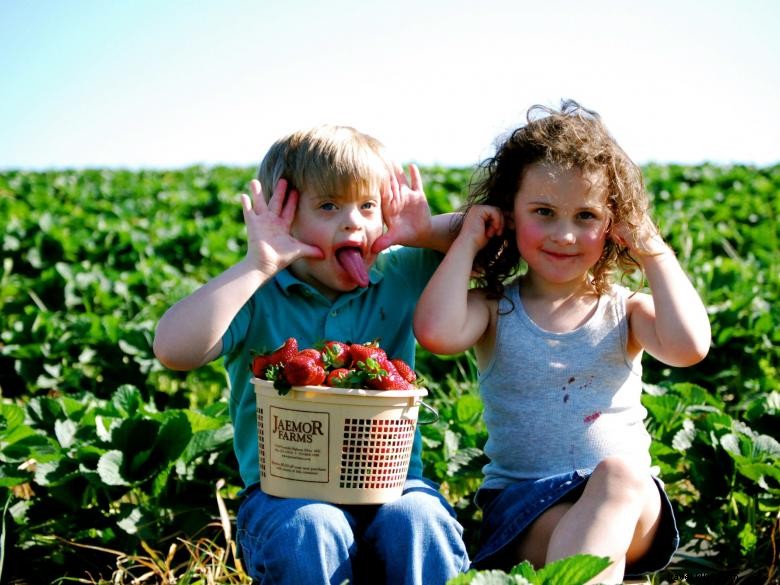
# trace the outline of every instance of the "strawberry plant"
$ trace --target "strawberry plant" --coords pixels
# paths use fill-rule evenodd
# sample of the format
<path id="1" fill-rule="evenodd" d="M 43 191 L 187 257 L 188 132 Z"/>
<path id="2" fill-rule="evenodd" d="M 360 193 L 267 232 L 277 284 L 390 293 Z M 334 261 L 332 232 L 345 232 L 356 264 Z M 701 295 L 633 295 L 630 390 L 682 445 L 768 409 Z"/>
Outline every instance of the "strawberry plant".
<path id="1" fill-rule="evenodd" d="M 193 534 L 211 521 L 211 478 L 214 473 L 231 476 L 235 467 L 230 448 L 232 433 L 223 403 L 202 410 L 170 409 L 160 412 L 147 403 L 136 388 L 124 384 L 109 401 L 84 392 L 76 398 L 56 393 L 32 398 L 24 405 L 3 403 L 0 412 L 0 430 L 2 486 L 11 487 L 17 498 L 8 511 L 13 521 L 12 537 L 16 567 L 22 567 L 25 561 L 53 571 L 52 580 L 73 569 L 74 558 L 63 567 L 57 567 L 58 561 L 73 553 L 66 541 L 93 542 L 121 550 L 136 550 L 143 541 L 159 542 L 183 534 Z M 80 553 L 78 563 L 100 564 L 101 555 L 91 556 Z"/>
<path id="2" fill-rule="evenodd" d="M 0 274 L 0 487 L 3 505 L 3 579 L 13 577 L 8 559 L 23 571 L 35 567 L 37 580 L 50 581 L 63 576 L 112 575 L 107 563 L 115 558 L 71 543 L 144 554 L 144 543 L 162 551 L 178 536 L 196 535 L 217 513 L 213 500 L 214 486 L 224 477 L 227 507 L 234 513 L 240 484 L 232 454 L 226 377 L 219 361 L 189 373 L 167 371 L 154 360 L 150 347 L 156 322 L 170 304 L 243 257 L 245 232 L 236 194 L 245 190 L 254 170 L 194 167 L 168 171 L 102 170 L 0 173 L 0 222 L 3 226 Z M 695 573 L 701 582 L 770 582 L 777 574 L 775 545 L 779 537 L 777 417 L 780 400 L 780 256 L 778 252 L 780 205 L 780 167 L 647 165 L 644 170 L 656 220 L 709 307 L 714 341 L 708 359 L 693 368 L 668 368 L 647 357 L 644 364 L 653 459 L 677 508 L 684 547 L 670 568 L 657 577 L 675 583 Z M 480 515 L 472 500 L 481 479 L 485 433 L 472 355 L 433 356 L 419 349 L 415 369 L 440 416 L 435 423 L 422 426 L 425 470 L 457 509 L 473 553 Z M 423 168 L 426 192 L 434 213 L 457 209 L 467 191 L 472 169 Z M 340 357 L 322 358 L 333 372 Z M 365 382 L 346 379 L 347 386 Z"/>

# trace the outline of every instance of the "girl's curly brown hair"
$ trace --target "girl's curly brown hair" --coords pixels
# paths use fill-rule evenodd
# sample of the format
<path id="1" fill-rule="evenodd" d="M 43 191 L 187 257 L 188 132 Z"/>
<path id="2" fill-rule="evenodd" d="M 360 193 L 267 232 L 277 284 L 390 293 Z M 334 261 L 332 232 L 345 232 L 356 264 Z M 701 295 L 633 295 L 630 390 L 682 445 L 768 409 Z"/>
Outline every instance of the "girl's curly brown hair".
<path id="1" fill-rule="evenodd" d="M 564 100 L 559 111 L 538 104 L 530 108 L 527 115 L 527 123 L 498 140 L 495 155 L 480 164 L 472 180 L 471 191 L 462 211 L 466 212 L 471 206 L 483 204 L 494 206 L 509 214 L 513 212 L 515 198 L 527 168 L 536 163 L 552 164 L 565 169 L 577 168 L 584 173 L 601 173 L 606 180 L 608 208 L 612 227 L 621 223 L 636 231 L 648 220 L 648 201 L 641 170 L 618 145 L 596 112 L 584 108 L 574 100 Z M 520 269 L 522 259 L 517 248 L 514 230 L 506 228 L 501 235 L 491 239 L 475 258 L 474 273 L 476 284 L 497 298 L 503 295 L 504 283 Z M 639 264 L 630 254 L 628 249 L 608 237 L 601 257 L 592 269 L 593 285 L 599 294 L 606 292 L 610 286 L 612 274 L 618 269 L 627 274 L 638 268 Z"/>

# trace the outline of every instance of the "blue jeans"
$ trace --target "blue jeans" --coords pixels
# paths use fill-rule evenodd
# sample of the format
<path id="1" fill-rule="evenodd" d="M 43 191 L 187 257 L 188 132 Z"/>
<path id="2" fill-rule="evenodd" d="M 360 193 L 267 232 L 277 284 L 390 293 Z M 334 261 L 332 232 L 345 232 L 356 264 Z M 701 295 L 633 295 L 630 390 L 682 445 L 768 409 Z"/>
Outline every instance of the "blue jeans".
<path id="1" fill-rule="evenodd" d="M 348 580 L 351 585 L 386 583 L 394 585 L 444 585 L 447 580 L 468 569 L 470 561 L 462 538 L 462 527 L 457 521 L 453 510 L 437 490 L 434 483 L 421 479 L 408 479 L 401 498 L 380 506 L 340 506 L 312 500 L 278 498 L 265 494 L 257 485 L 250 488 L 240 506 L 237 519 L 237 537 L 243 553 L 244 566 L 255 581 L 263 585 L 291 584 L 295 585 L 340 584 Z"/>

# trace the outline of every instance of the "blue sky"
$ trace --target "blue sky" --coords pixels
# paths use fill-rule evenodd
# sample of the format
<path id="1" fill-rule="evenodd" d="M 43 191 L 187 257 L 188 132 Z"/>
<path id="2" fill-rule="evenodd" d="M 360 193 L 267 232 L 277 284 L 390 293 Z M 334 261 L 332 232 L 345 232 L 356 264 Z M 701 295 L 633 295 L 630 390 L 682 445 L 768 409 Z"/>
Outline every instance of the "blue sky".
<path id="1" fill-rule="evenodd" d="M 495 137 L 520 122 L 526 109 L 534 103 L 553 105 L 568 96 L 601 113 L 616 138 L 637 162 L 740 162 L 762 165 L 780 162 L 780 3 L 775 0 L 586 1 L 454 0 L 291 0 L 223 1 L 138 0 L 0 0 L 0 167 L 33 169 L 98 167 L 172 168 L 195 164 L 255 165 L 276 138 L 295 129 L 325 123 L 349 124 L 382 140 L 400 161 L 468 167 L 491 153 Z"/>

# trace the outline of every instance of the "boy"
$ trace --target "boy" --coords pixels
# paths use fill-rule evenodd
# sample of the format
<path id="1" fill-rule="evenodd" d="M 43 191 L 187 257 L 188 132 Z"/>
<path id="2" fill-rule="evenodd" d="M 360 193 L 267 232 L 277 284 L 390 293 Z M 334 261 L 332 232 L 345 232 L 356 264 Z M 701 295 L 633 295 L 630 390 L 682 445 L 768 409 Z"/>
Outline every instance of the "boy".
<path id="1" fill-rule="evenodd" d="M 237 519 L 238 537 L 248 571 L 257 582 L 301 584 L 378 582 L 434 585 L 445 582 L 468 567 L 469 561 L 454 512 L 432 483 L 422 478 L 421 441 L 418 430 L 403 495 L 397 501 L 379 506 L 342 507 L 317 501 L 271 497 L 259 490 L 255 397 L 251 383 L 250 351 L 278 348 L 287 337 L 295 337 L 302 348 L 326 340 L 365 342 L 379 337 L 388 354 L 414 364 L 414 341 L 411 322 L 416 300 L 441 258 L 453 239 L 447 215 L 431 217 L 417 168 L 410 165 L 411 186 L 401 169 L 390 170 L 378 141 L 351 128 L 326 126 L 291 134 L 275 142 L 261 163 L 257 180 L 251 182 L 252 197 L 241 195 L 249 246 L 245 258 L 169 309 L 159 322 L 154 342 L 155 356 L 169 368 L 189 371 L 223 355 L 231 382 L 230 411 L 234 427 L 234 446 L 245 488 Z M 394 244 L 409 246 L 379 252 Z"/>

